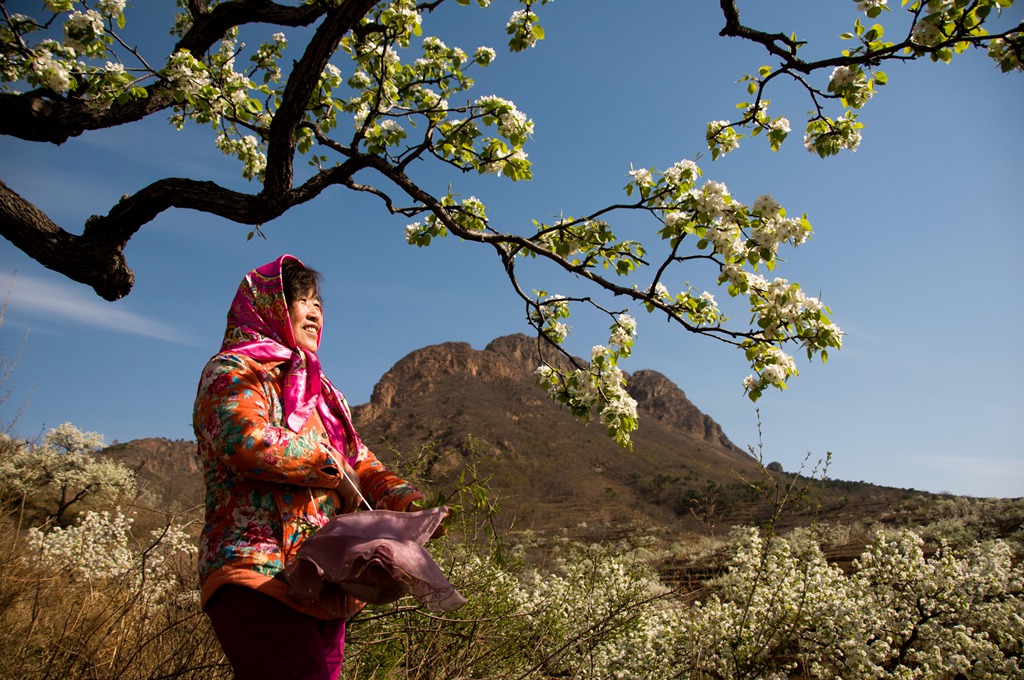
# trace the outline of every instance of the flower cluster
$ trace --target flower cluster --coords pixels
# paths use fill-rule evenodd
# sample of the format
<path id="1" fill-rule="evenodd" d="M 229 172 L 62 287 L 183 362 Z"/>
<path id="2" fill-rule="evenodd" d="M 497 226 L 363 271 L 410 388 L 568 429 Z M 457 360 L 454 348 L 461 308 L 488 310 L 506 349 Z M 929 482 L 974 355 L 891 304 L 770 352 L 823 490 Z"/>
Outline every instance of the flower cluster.
<path id="1" fill-rule="evenodd" d="M 479 46 L 474 55 L 474 61 L 481 66 L 487 66 L 491 64 L 496 57 L 496 51 L 492 48 L 484 46 Z"/>
<path id="2" fill-rule="evenodd" d="M 287 39 L 284 33 L 279 32 L 272 35 L 272 41 L 261 44 L 251 58 L 257 69 L 263 71 L 263 83 L 277 83 L 283 74 L 277 62 L 283 57 L 283 52 L 287 45 Z"/>
<path id="3" fill-rule="evenodd" d="M 570 312 L 570 305 L 568 300 L 562 295 L 555 294 L 546 296 L 531 309 L 531 323 L 555 343 L 560 344 L 566 339 L 569 333 L 569 327 L 561 320 L 569 318 Z M 544 293 L 538 294 L 543 297 Z"/>
<path id="4" fill-rule="evenodd" d="M 930 0 L 926 3 L 927 11 L 914 25 L 911 36 L 916 44 L 927 47 L 934 47 L 948 38 L 947 27 L 954 17 L 952 13 L 955 9 L 954 0 Z"/>
<path id="5" fill-rule="evenodd" d="M 133 568 L 133 556 L 128 544 L 132 520 L 118 511 L 113 515 L 108 511 L 96 512 L 88 510 L 77 525 L 64 528 L 55 527 L 46 532 L 36 528 L 30 529 L 27 536 L 29 547 L 36 555 L 37 564 L 42 568 L 53 571 L 67 571 L 81 578 L 105 578 L 123 575 Z"/>
<path id="6" fill-rule="evenodd" d="M 746 272 L 734 266 L 723 267 L 722 278 L 730 281 L 730 291 L 741 291 L 747 294 L 761 330 L 757 338 L 744 341 L 743 345 L 748 360 L 757 373 L 744 379 L 745 392 L 754 400 L 760 397 L 766 387 L 771 386 L 784 389 L 786 379 L 799 374 L 793 359 L 778 345 L 787 340 L 797 341 L 810 357 L 819 352 L 825 362 L 829 347 L 841 348 L 843 334 L 840 328 L 830 320 L 830 311 L 817 298 L 805 295 L 798 285 L 778 276 L 771 282 L 759 274 Z"/>
<path id="7" fill-rule="evenodd" d="M 783 389 L 788 378 L 798 374 L 793 359 L 781 349 L 787 343 L 799 344 L 811 358 L 818 353 L 827 360 L 827 348 L 841 347 L 842 333 L 819 300 L 804 294 L 798 285 L 779 278 L 770 282 L 757 272 L 760 265 L 773 270 L 782 244 L 798 247 L 808 239 L 812 228 L 806 217 L 791 217 L 771 195 L 761 195 L 749 207 L 734 198 L 725 183 L 712 180 L 697 184 L 702 175 L 699 166 L 689 160 L 679 162 L 663 172 L 646 168 L 631 168 L 625 192 L 640 194 L 640 205 L 659 217 L 664 227 L 659 233 L 676 252 L 684 238 L 693 237 L 695 248 L 711 252 L 703 257 L 718 266 L 718 284 L 726 286 L 731 297 L 747 296 L 756 327 L 738 343 L 757 374 L 744 380 L 745 390 L 755 400 L 768 385 Z M 538 223 L 538 232 L 531 241 L 578 267 L 614 266 L 617 274 L 627 274 L 647 264 L 643 259 L 644 250 L 637 242 L 617 240 L 607 223 L 600 220 L 564 218 L 550 226 Z M 674 255 L 658 273 L 658 278 L 643 293 L 635 284 L 633 298 L 644 305 L 648 312 L 661 311 L 695 331 L 715 334 L 727 319 L 712 293 L 687 286 L 679 293 L 670 292 L 663 280 L 673 259 L 689 259 Z M 592 379 L 544 370 L 538 377 L 555 400 L 580 406 L 573 412 L 586 416 L 594 405 L 612 391 L 597 388 Z M 627 422 L 632 415 L 626 401 L 620 410 L 611 409 L 605 421 L 613 426 Z M 618 356 L 629 356 L 629 347 L 612 340 Z M 546 321 L 540 317 L 532 322 L 540 330 Z M 614 413 L 623 414 L 624 420 L 615 420 Z M 562 338 L 564 333 L 552 333 L 551 337 Z"/>
<path id="8" fill-rule="evenodd" d="M 372 125 L 364 127 L 364 134 L 367 150 L 371 153 L 379 154 L 384 153 L 387 148 L 396 146 L 407 137 L 405 129 L 395 118 L 382 118 Z"/>
<path id="9" fill-rule="evenodd" d="M 644 168 L 638 169 L 631 169 L 628 174 L 630 175 L 633 186 L 644 196 L 648 194 L 651 186 L 654 184 L 653 177 L 651 170 Z"/>
<path id="10" fill-rule="evenodd" d="M 532 570 L 521 576 L 525 595 L 519 615 L 526 617 L 531 630 L 543 631 L 544 652 L 552 658 L 547 670 L 549 675 L 588 678 L 614 678 L 637 677 L 634 673 L 643 672 L 643 660 L 635 656 L 644 652 L 652 641 L 648 639 L 643 646 L 623 645 L 623 639 L 636 635 L 642 628 L 644 615 L 654 615 L 657 609 L 651 604 L 667 590 L 638 551 L 617 551 L 608 547 L 568 545 L 555 570 Z M 581 642 L 593 639 L 593 644 Z"/>
<path id="11" fill-rule="evenodd" d="M 873 86 L 874 80 L 868 79 L 861 66 L 840 66 L 835 68 L 831 75 L 828 91 L 840 97 L 845 107 L 856 109 L 861 108 L 874 94 Z"/>
<path id="12" fill-rule="evenodd" d="M 384 6 L 379 15 L 379 21 L 381 25 L 387 28 L 389 33 L 398 36 L 399 44 L 407 47 L 412 36 L 421 34 L 422 16 L 413 0 L 396 0 Z"/>
<path id="13" fill-rule="evenodd" d="M 631 353 L 636 332 L 636 321 L 629 314 L 617 314 L 610 329 L 609 346 L 597 345 L 592 348 L 590 365 L 585 369 L 576 369 L 566 373 L 547 364 L 541 365 L 535 372 L 538 383 L 545 389 L 552 400 L 568 406 L 574 416 L 589 421 L 595 413 L 609 435 L 625 448 L 631 447 L 630 434 L 638 425 L 637 402 L 628 394 L 624 372 L 618 367 L 618 361 Z M 568 333 L 568 327 L 560 320 L 569 316 L 569 302 L 561 296 L 550 296 L 531 310 L 531 322 L 552 341 L 561 343 Z"/>
<path id="14" fill-rule="evenodd" d="M 85 12 L 75 11 L 70 13 L 64 25 L 65 46 L 74 50 L 81 54 L 92 56 L 105 52 L 104 39 L 106 35 L 104 30 L 103 17 L 96 10 L 89 10 Z"/>
<path id="15" fill-rule="evenodd" d="M 470 196 L 458 204 L 455 197 L 451 193 L 441 198 L 440 203 L 447 216 L 460 227 L 468 231 L 482 231 L 487 228 L 486 206 L 476 196 Z M 405 237 L 408 244 L 420 247 L 428 246 L 432 239 L 446 237 L 448 232 L 444 222 L 434 212 L 426 217 L 425 223 L 415 222 L 407 225 L 405 231 Z"/>
<path id="16" fill-rule="evenodd" d="M 84 69 L 84 64 L 73 61 L 74 52 L 53 41 L 47 40 L 40 44 L 29 63 L 30 71 L 26 74 L 26 80 L 31 84 L 46 87 L 58 94 L 62 94 L 77 88 L 77 82 L 71 72 Z"/>
<path id="17" fill-rule="evenodd" d="M 98 0 L 96 4 L 96 9 L 106 16 L 115 17 L 122 15 L 127 4 L 127 0 Z"/>
<path id="18" fill-rule="evenodd" d="M 479 98 L 474 105 L 482 112 L 484 125 L 497 124 L 498 132 L 516 146 L 521 146 L 533 132 L 534 127 L 533 122 L 517 109 L 514 103 L 496 96 L 491 95 Z"/>
<path id="19" fill-rule="evenodd" d="M 176 98 L 180 101 L 201 95 L 205 89 L 210 87 L 211 81 L 206 65 L 198 60 L 187 50 L 180 50 L 172 54 L 162 74 Z"/>
<path id="20" fill-rule="evenodd" d="M 768 123 L 768 140 L 773 151 L 778 151 L 781 147 L 791 129 L 789 120 L 785 116 L 780 116 Z"/>
<path id="21" fill-rule="evenodd" d="M 810 121 L 807 126 L 803 144 L 807 150 L 817 154 L 822 158 L 835 155 L 844 149 L 855 151 L 861 142 L 861 130 L 864 126 L 856 120 L 856 115 L 848 111 L 845 116 L 837 119 L 823 118 Z"/>
<path id="22" fill-rule="evenodd" d="M 733 126 L 727 121 L 721 120 L 707 123 L 706 139 L 708 146 L 712 153 L 712 158 L 716 159 L 720 156 L 724 155 L 738 148 L 740 139 L 742 135 L 736 132 Z"/>
<path id="23" fill-rule="evenodd" d="M 246 135 L 239 138 L 234 138 L 223 134 L 218 136 L 216 142 L 217 146 L 223 153 L 239 158 L 243 164 L 243 177 L 249 180 L 257 179 L 261 181 L 266 167 L 266 159 L 261 142 L 254 135 Z"/>
<path id="24" fill-rule="evenodd" d="M 176 570 L 172 569 L 175 559 L 182 558 L 190 560 L 198 553 L 194 542 L 182 526 L 174 524 L 152 531 L 148 545 L 138 545 L 131 531 L 133 519 L 124 515 L 120 508 L 113 511 L 87 511 L 76 525 L 65 527 L 55 527 L 45 531 L 33 527 L 27 534 L 27 541 L 36 567 L 49 572 L 66 574 L 75 579 L 88 581 L 101 579 L 124 578 L 149 601 L 157 601 L 173 589 L 180 589 Z"/>
<path id="25" fill-rule="evenodd" d="M 886 8 L 887 0 L 855 0 L 858 10 L 866 13 L 870 17 L 877 16 L 883 8 Z"/>
<path id="26" fill-rule="evenodd" d="M 506 25 L 506 33 L 510 36 L 509 47 L 514 52 L 522 51 L 535 46 L 538 41 L 544 37 L 544 33 L 538 21 L 537 15 L 529 9 L 514 10 Z"/>
<path id="27" fill-rule="evenodd" d="M 688 289 L 677 294 L 671 303 L 676 312 L 684 314 L 693 326 L 714 326 L 725 320 L 722 312 L 717 303 L 713 294 L 708 291 L 697 292 L 691 285 Z M 671 298 L 665 289 L 665 296 Z"/>

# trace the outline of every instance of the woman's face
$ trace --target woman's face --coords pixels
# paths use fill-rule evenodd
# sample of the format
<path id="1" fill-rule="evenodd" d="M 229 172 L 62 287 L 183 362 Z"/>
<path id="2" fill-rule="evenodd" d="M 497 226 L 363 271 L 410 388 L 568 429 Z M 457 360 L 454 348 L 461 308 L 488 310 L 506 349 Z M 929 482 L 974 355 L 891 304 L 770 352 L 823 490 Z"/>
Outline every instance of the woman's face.
<path id="1" fill-rule="evenodd" d="M 289 306 L 289 317 L 291 324 L 294 338 L 298 347 L 316 354 L 319 343 L 319 337 L 323 322 L 323 315 L 320 300 L 312 290 L 304 296 L 295 298 Z"/>

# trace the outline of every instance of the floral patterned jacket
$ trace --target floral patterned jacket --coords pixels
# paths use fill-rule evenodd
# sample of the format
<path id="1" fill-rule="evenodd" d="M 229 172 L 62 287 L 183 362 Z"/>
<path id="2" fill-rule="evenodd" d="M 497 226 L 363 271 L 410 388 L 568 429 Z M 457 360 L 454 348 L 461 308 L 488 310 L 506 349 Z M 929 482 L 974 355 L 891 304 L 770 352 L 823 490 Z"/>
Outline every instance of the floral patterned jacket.
<path id="1" fill-rule="evenodd" d="M 306 537 L 343 509 L 343 501 L 336 489 L 343 479 L 336 462 L 343 455 L 332 448 L 323 430 L 312 417 L 297 434 L 283 425 L 281 365 L 263 364 L 244 355 L 227 352 L 213 356 L 203 371 L 192 418 L 206 485 L 206 523 L 201 536 L 199 554 L 200 581 L 205 587 L 212 574 L 223 568 L 251 570 L 268 578 L 281 578 L 284 567 Z M 368 449 L 361 445 L 352 467 L 359 478 L 362 494 L 374 507 L 402 511 L 423 495 L 380 463 Z M 203 587 L 202 598 L 204 606 L 213 592 Z"/>

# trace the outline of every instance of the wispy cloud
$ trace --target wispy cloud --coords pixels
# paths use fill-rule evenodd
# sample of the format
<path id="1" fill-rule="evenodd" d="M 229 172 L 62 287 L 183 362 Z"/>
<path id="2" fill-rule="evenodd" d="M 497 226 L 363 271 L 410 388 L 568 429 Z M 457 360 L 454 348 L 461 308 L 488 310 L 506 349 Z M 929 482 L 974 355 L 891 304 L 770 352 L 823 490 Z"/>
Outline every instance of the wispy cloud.
<path id="1" fill-rule="evenodd" d="M 12 293 L 8 302 L 9 308 L 20 310 L 34 316 L 56 318 L 66 321 L 121 333 L 146 337 L 177 344 L 198 345 L 196 340 L 159 321 L 125 309 L 113 303 L 103 301 L 85 289 L 69 284 L 63 285 L 18 273 L 14 279 Z M 10 273 L 0 272 L 0 280 L 10 282 Z"/>

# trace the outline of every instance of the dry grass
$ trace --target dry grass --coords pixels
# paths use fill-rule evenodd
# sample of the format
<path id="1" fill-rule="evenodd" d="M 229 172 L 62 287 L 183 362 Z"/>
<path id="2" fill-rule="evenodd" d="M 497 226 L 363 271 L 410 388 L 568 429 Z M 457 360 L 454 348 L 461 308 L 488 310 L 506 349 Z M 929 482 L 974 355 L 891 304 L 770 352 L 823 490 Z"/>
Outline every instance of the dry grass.
<path id="1" fill-rule="evenodd" d="M 23 533 L 13 519 L 6 516 L 0 526 L 0 678 L 122 678 L 126 679 L 179 678 L 214 679 L 232 676 L 206 617 L 200 613 L 194 591 L 179 587 L 157 601 L 145 596 L 147 584 L 134 582 L 132 578 L 81 579 L 67 573 L 43 572 L 29 559 Z M 193 565 L 181 564 L 180 583 L 194 582 Z"/>

